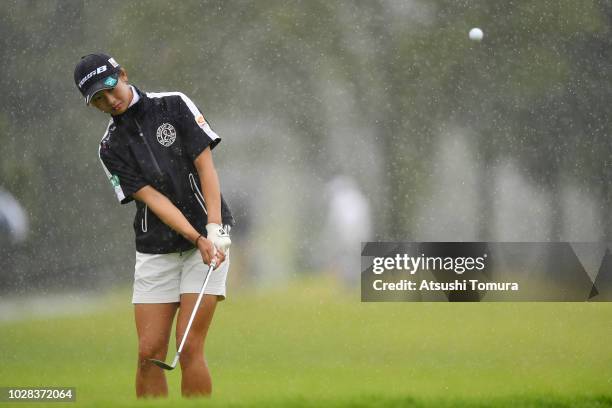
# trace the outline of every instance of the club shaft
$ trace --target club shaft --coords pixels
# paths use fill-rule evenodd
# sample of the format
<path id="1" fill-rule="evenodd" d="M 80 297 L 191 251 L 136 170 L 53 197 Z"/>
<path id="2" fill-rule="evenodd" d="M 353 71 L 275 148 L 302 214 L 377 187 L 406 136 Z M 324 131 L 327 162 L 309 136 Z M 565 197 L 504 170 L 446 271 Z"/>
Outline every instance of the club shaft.
<path id="1" fill-rule="evenodd" d="M 189 321 L 182 339 L 175 358 L 174 363 L 175 364 L 179 357 L 187 338 L 189 332 L 198 309 L 202 299 L 204 295 L 204 292 L 212 272 L 215 266 L 215 262 L 211 262 L 205 279 L 196 302 L 191 314 Z"/>

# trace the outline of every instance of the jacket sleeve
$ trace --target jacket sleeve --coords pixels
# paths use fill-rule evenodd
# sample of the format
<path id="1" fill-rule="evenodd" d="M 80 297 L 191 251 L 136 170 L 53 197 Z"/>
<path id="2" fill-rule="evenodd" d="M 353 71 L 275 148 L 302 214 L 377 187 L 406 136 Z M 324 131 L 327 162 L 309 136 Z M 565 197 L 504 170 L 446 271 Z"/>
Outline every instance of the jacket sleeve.
<path id="1" fill-rule="evenodd" d="M 121 204 L 126 204 L 133 201 L 133 194 L 143 187 L 149 184 L 144 179 L 138 170 L 120 157 L 109 148 L 107 144 L 103 141 L 100 145 L 99 152 L 99 157 L 106 175 L 114 189 L 117 198 Z"/>
<path id="2" fill-rule="evenodd" d="M 197 157 L 205 148 L 210 146 L 211 150 L 221 141 L 220 137 L 214 132 L 202 114 L 192 101 L 185 95 L 179 92 L 178 108 L 179 122 L 182 130 L 181 139 L 188 156 L 193 162 Z"/>

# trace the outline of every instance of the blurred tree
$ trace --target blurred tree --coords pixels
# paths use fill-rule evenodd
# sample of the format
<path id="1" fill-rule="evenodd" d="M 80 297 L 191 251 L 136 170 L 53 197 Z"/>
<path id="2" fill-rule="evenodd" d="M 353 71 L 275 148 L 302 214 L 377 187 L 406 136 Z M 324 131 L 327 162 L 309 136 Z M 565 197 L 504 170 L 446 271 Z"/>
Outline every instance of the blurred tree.
<path id="1" fill-rule="evenodd" d="M 222 123 L 232 149 L 218 152 L 243 207 L 252 213 L 254 235 L 282 233 L 290 258 L 308 253 L 308 240 L 316 234 L 321 189 L 332 172 L 351 172 L 372 196 L 378 239 L 412 239 L 419 205 L 430 196 L 432 169 L 445 164 L 433 160 L 436 139 L 444 128 L 456 126 L 471 130 L 479 174 L 480 239 L 492 239 L 491 221 L 494 217 L 492 170 L 503 157 L 512 157 L 551 198 L 554 220 L 549 236 L 553 240 L 563 238 L 561 183 L 569 178 L 585 192 L 599 197 L 607 239 L 612 235 L 612 221 L 604 217 L 612 198 L 608 102 L 612 96 L 610 81 L 612 5 L 609 1 L 517 1 L 493 2 L 384 0 L 364 3 L 311 1 L 186 2 L 50 1 L 1 1 L 0 83 L 5 95 L 0 101 L 0 185 L 15 195 L 28 210 L 33 227 L 30 241 L 13 254 L 16 271 L 32 280 L 78 286 L 78 277 L 101 270 L 107 280 L 129 279 L 132 267 L 121 260 L 131 257 L 131 210 L 120 211 L 98 162 L 97 149 L 107 118 L 84 105 L 72 81 L 72 71 L 77 59 L 88 52 L 109 51 L 127 68 L 131 81 L 145 90 L 181 90 L 193 98 L 213 125 Z M 467 31 L 473 26 L 482 26 L 486 36 L 480 44 L 467 41 Z M 262 232 L 263 226 L 282 225 Z"/>

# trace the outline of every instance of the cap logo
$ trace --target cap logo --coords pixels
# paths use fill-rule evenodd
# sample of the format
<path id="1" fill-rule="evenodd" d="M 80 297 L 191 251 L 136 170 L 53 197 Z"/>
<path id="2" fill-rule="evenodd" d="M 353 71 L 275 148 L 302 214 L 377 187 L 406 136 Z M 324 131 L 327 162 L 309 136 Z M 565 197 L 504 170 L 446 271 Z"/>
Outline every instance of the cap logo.
<path id="1" fill-rule="evenodd" d="M 78 85 L 79 88 L 82 88 L 83 84 L 88 80 L 95 75 L 99 74 L 107 70 L 107 67 L 108 66 L 104 65 L 97 68 L 89 73 L 84 77 L 81 79 Z"/>
<path id="2" fill-rule="evenodd" d="M 110 59 L 108 60 L 111 65 L 115 68 L 116 68 L 120 65 L 114 60 L 114 58 L 110 57 L 112 58 L 108 58 Z"/>
<path id="3" fill-rule="evenodd" d="M 176 133 L 175 129 L 170 123 L 164 123 L 158 127 L 156 134 L 158 142 L 163 146 L 168 147 L 173 144 L 176 139 Z"/>
<path id="4" fill-rule="evenodd" d="M 115 78 L 111 76 L 110 76 L 104 81 L 104 85 L 113 87 L 117 84 L 118 80 Z"/>

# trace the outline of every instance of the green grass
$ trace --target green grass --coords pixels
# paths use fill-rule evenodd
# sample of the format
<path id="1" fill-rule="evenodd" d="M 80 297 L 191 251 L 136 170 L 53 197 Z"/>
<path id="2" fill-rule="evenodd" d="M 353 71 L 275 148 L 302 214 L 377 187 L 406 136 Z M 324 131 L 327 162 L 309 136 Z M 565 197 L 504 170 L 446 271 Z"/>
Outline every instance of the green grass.
<path id="1" fill-rule="evenodd" d="M 214 379 L 214 397 L 208 401 L 180 399 L 180 370 L 168 374 L 171 395 L 168 400 L 136 401 L 133 389 L 136 349 L 136 340 L 129 291 L 125 290 L 108 297 L 106 306 L 93 314 L 16 322 L 0 324 L 0 386 L 73 386 L 77 388 L 77 404 L 49 404 L 54 407 L 68 406 L 123 407 L 259 406 L 270 407 L 366 406 L 463 407 L 603 407 L 612 406 L 612 303 L 360 303 L 355 291 L 344 291 L 331 281 L 318 279 L 296 282 L 284 289 L 234 292 L 219 306 L 207 344 L 207 357 Z M 17 405 L 40 407 L 43 403 Z"/>

